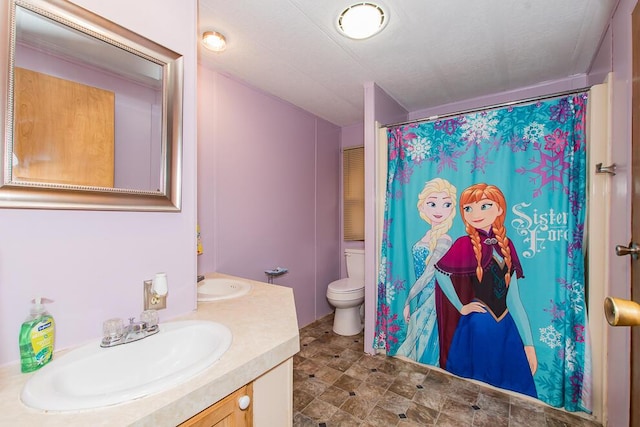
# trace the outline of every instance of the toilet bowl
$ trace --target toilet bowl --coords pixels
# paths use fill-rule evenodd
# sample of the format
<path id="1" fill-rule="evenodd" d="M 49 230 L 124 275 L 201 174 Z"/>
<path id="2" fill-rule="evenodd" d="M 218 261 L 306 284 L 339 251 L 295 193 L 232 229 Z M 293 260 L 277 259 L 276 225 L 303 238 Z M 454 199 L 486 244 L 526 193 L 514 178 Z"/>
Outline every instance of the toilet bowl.
<path id="1" fill-rule="evenodd" d="M 356 249 L 346 249 L 345 252 L 348 278 L 339 279 L 330 283 L 327 289 L 327 300 L 335 309 L 333 330 L 336 334 L 347 336 L 355 335 L 361 332 L 363 327 L 360 309 L 364 301 L 364 251 Z"/>

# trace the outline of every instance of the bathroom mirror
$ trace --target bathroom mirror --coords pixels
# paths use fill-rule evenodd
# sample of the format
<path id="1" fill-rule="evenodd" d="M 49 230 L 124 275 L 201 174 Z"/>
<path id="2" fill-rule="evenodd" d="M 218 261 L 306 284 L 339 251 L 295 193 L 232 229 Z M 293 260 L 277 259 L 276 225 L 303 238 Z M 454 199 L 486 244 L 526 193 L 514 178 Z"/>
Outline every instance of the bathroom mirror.
<path id="1" fill-rule="evenodd" d="M 181 207 L 182 116 L 183 74 L 182 56 L 87 10 L 65 0 L 10 0 L 2 18 L 9 22 L 6 39 L 0 55 L 6 63 L 1 72 L 5 82 L 1 98 L 6 116 L 1 154 L 0 208 L 21 208 L 165 211 L 179 211 Z"/>

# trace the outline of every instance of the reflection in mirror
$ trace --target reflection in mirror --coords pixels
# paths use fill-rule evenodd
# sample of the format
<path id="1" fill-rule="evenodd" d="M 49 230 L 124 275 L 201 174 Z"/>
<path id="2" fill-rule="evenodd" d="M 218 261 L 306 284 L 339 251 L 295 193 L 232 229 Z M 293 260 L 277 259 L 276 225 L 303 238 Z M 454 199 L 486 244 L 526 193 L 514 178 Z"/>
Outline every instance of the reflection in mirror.
<path id="1" fill-rule="evenodd" d="M 0 191 L 0 206 L 11 207 L 147 210 L 180 210 L 182 80 L 182 60 L 181 56 L 64 0 L 12 0 L 12 41 L 9 51 L 9 82 L 7 102 L 7 123 L 11 124 L 5 135 L 4 181 Z"/>
<path id="2" fill-rule="evenodd" d="M 19 6 L 16 10 L 16 30 L 14 60 L 14 135 L 12 180 L 119 188 L 153 191 L 159 191 L 160 183 L 162 72 L 161 66 Z"/>

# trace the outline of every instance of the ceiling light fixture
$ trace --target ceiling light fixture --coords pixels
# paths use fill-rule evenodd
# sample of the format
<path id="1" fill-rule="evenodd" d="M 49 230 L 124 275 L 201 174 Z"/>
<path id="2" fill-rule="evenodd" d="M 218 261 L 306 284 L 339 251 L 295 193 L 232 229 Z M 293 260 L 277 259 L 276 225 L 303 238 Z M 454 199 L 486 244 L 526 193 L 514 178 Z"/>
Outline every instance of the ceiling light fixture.
<path id="1" fill-rule="evenodd" d="M 346 36 L 353 39 L 365 39 L 374 35 L 381 31 L 387 23 L 388 19 L 387 15 L 382 7 L 376 4 L 368 2 L 362 2 L 352 5 L 347 8 L 339 15 L 337 23 L 338 29 Z"/>
<path id="2" fill-rule="evenodd" d="M 202 36 L 202 42 L 205 47 L 213 51 L 218 52 L 224 51 L 226 47 L 226 39 L 224 35 L 220 33 L 213 31 L 205 31 Z"/>

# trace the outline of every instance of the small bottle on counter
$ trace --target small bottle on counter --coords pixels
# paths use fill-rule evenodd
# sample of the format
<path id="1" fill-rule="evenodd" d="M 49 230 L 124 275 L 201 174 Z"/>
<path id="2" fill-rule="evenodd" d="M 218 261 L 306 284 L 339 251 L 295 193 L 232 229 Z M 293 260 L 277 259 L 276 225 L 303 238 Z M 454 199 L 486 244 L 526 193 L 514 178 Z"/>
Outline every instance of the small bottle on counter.
<path id="1" fill-rule="evenodd" d="M 19 337 L 19 343 L 21 363 L 21 371 L 25 373 L 34 371 L 40 368 L 49 362 L 53 356 L 55 332 L 55 323 L 53 317 L 47 312 L 45 307 L 42 303 L 42 298 L 39 297 L 34 300 L 31 308 L 29 317 L 24 321 L 21 327 Z"/>

